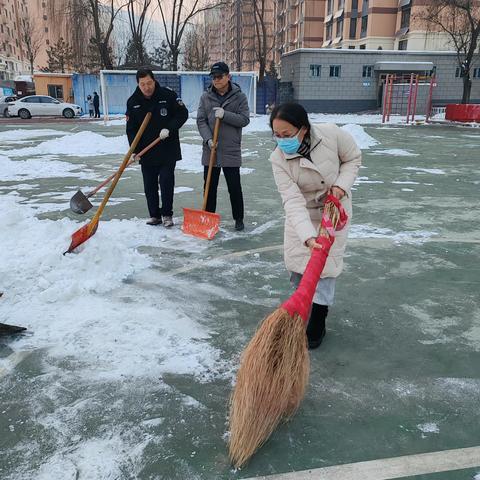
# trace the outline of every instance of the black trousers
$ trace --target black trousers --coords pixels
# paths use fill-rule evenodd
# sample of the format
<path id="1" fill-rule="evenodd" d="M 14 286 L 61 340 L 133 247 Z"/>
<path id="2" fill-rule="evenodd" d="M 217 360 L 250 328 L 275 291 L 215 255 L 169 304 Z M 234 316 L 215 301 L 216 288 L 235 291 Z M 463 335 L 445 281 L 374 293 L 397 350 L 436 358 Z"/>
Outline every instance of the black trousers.
<path id="1" fill-rule="evenodd" d="M 142 164 L 141 167 L 143 178 L 144 190 L 146 197 L 148 209 L 150 217 L 159 218 L 162 216 L 173 216 L 173 203 L 175 180 L 175 172 L 176 161 L 168 161 L 160 165 L 152 164 Z M 159 187 L 161 192 L 161 199 L 162 205 L 160 208 Z"/>
<path id="2" fill-rule="evenodd" d="M 100 118 L 100 113 L 99 106 L 94 106 L 95 114 L 95 118 Z"/>
<path id="3" fill-rule="evenodd" d="M 226 180 L 231 204 L 233 220 L 243 220 L 244 216 L 244 209 L 243 196 L 240 178 L 240 167 L 213 167 L 211 180 L 207 202 L 206 210 L 209 212 L 216 212 L 217 196 L 217 192 L 220 174 L 222 169 Z M 208 167 L 204 165 L 204 190 L 208 173 Z"/>

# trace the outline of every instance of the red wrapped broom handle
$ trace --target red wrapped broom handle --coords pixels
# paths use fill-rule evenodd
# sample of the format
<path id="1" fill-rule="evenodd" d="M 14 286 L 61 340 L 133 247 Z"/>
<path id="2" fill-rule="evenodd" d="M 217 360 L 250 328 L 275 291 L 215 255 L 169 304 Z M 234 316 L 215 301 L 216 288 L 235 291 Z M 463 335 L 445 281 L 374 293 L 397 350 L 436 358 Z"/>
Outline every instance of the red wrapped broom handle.
<path id="1" fill-rule="evenodd" d="M 322 249 L 314 249 L 301 280 L 299 285 L 293 295 L 281 305 L 293 317 L 296 313 L 302 318 L 305 323 L 307 322 L 318 282 L 327 260 L 330 249 L 334 241 L 334 230 L 341 230 L 346 224 L 348 217 L 343 207 L 338 199 L 332 195 L 328 195 L 325 203 L 321 226 L 328 231 L 328 236 L 321 234 L 317 237 L 316 242 L 322 245 Z M 339 214 L 338 222 L 334 225 L 326 212 L 330 202 L 333 203 L 337 209 Z"/>

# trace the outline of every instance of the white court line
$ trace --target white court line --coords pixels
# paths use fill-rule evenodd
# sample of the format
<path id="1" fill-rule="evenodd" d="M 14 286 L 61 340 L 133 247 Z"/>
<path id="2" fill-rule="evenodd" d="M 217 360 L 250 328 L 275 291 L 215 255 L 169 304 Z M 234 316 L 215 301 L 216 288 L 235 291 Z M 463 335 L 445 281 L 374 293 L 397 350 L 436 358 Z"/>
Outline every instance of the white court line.
<path id="1" fill-rule="evenodd" d="M 221 256 L 216 257 L 203 261 L 198 261 L 186 266 L 176 269 L 170 271 L 166 274 L 175 275 L 188 272 L 207 266 L 216 262 L 230 258 L 237 258 L 256 253 L 258 253 L 281 250 L 283 249 L 283 243 L 275 245 L 231 253 Z M 466 239 L 466 240 L 444 237 L 433 237 L 430 239 L 423 239 L 421 243 L 433 242 L 442 243 L 449 242 L 473 244 L 480 244 L 480 239 Z M 361 243 L 366 244 L 373 241 L 376 243 L 383 242 L 388 243 L 392 243 L 393 240 L 389 238 L 348 238 L 348 244 L 357 244 Z"/>
<path id="2" fill-rule="evenodd" d="M 429 474 L 471 468 L 480 467 L 480 446 L 467 448 L 449 450 L 422 454 L 410 455 L 392 458 L 354 463 L 290 473 L 257 477 L 243 480 L 386 480 L 412 476 Z"/>
<path id="3" fill-rule="evenodd" d="M 19 352 L 14 352 L 4 359 L 1 359 L 1 362 L 7 364 L 3 367 L 0 367 L 0 378 L 1 378 L 7 375 L 12 371 L 13 371 L 16 366 L 28 356 L 33 352 L 29 351 L 17 351 Z"/>

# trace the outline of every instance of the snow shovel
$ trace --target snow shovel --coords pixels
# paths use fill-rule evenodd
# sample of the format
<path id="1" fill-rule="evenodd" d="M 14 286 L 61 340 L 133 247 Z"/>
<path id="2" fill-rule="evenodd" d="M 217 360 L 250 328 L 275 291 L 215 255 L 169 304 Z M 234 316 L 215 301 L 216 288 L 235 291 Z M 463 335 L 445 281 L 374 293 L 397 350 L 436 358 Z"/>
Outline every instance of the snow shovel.
<path id="1" fill-rule="evenodd" d="M 152 116 L 151 112 L 148 112 L 143 121 L 126 155 L 111 184 L 95 214 L 91 221 L 72 234 L 71 239 L 71 243 L 68 249 L 62 254 L 71 253 L 79 246 L 85 242 L 96 233 L 100 217 L 108 201 L 120 178 L 128 164 L 132 155 Z"/>
<path id="2" fill-rule="evenodd" d="M 184 221 L 182 227 L 182 231 L 186 234 L 195 236 L 199 238 L 211 240 L 219 230 L 220 218 L 219 214 L 206 211 L 208 195 L 211 181 L 211 177 L 216 155 L 218 136 L 221 120 L 217 118 L 214 128 L 213 139 L 213 143 L 210 154 L 209 165 L 203 200 L 202 210 L 198 210 L 186 208 L 183 209 L 184 213 Z"/>
<path id="3" fill-rule="evenodd" d="M 81 190 L 77 191 L 71 199 L 70 202 L 70 207 L 73 212 L 79 214 L 83 214 L 90 210 L 93 206 L 89 199 L 91 197 L 96 194 L 99 190 L 109 183 L 115 176 L 118 172 L 114 172 L 104 181 L 91 191 L 85 195 Z M 159 137 L 147 146 L 132 159 L 128 162 L 125 168 L 127 168 L 138 160 L 147 152 L 161 141 Z"/>
<path id="4" fill-rule="evenodd" d="M 4 336 L 18 334 L 28 329 L 25 327 L 18 326 L 14 325 L 10 325 L 2 323 L 0 323 L 0 336 Z M 0 292 L 0 297 L 2 297 L 4 292 Z"/>

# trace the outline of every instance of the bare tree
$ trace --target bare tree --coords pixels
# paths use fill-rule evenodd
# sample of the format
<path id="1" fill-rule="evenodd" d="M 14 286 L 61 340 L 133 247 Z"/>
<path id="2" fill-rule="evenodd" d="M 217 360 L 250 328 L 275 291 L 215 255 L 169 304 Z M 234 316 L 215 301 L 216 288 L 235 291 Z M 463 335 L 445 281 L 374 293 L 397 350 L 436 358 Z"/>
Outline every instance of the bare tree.
<path id="1" fill-rule="evenodd" d="M 26 56 L 30 64 L 30 72 L 32 76 L 34 72 L 34 63 L 43 44 L 43 34 L 41 29 L 34 21 L 33 17 L 28 12 L 21 20 L 21 28 L 20 28 L 22 44 L 25 46 Z"/>
<path id="2" fill-rule="evenodd" d="M 131 34 L 130 47 L 135 58 L 137 65 L 146 65 L 149 61 L 145 46 L 145 38 L 149 25 L 149 21 L 147 21 L 147 14 L 150 10 L 150 6 L 153 0 L 129 0 L 127 6 L 129 23 Z"/>
<path id="3" fill-rule="evenodd" d="M 185 38 L 183 65 L 187 71 L 203 71 L 208 69 L 209 59 L 209 54 L 208 50 L 207 37 L 205 33 L 205 26 L 199 25 L 185 33 L 186 40 Z"/>
<path id="4" fill-rule="evenodd" d="M 477 0 L 435 0 L 425 7 L 422 12 L 417 15 L 420 19 L 425 21 L 434 28 L 448 34 L 451 42 L 457 53 L 457 59 L 463 81 L 463 87 L 462 104 L 470 102 L 471 86 L 472 88 L 471 71 L 472 63 L 475 52 L 478 48 L 479 44 L 480 28 L 480 2 Z"/>
<path id="5" fill-rule="evenodd" d="M 269 38 L 267 15 L 267 0 L 251 0 L 253 7 L 253 14 L 255 26 L 255 51 L 256 59 L 259 64 L 259 81 L 262 81 L 265 75 L 268 57 L 273 48 L 274 41 L 273 38 Z M 271 5 L 269 1 L 268 6 Z"/>
<path id="6" fill-rule="evenodd" d="M 171 53 L 171 70 L 175 71 L 178 70 L 178 61 L 180 53 L 180 47 L 185 29 L 198 14 L 215 8 L 224 3 L 223 1 L 211 0 L 204 0 L 208 3 L 201 3 L 201 0 L 171 0 L 171 3 L 167 6 L 164 0 L 157 0 L 162 19 L 166 40 Z"/>
<path id="7" fill-rule="evenodd" d="M 113 69 L 112 49 L 110 44 L 116 18 L 122 9 L 130 3 L 126 0 L 81 0 L 81 10 L 89 23 L 93 25 L 93 35 L 89 42 L 97 49 L 102 69 Z"/>

